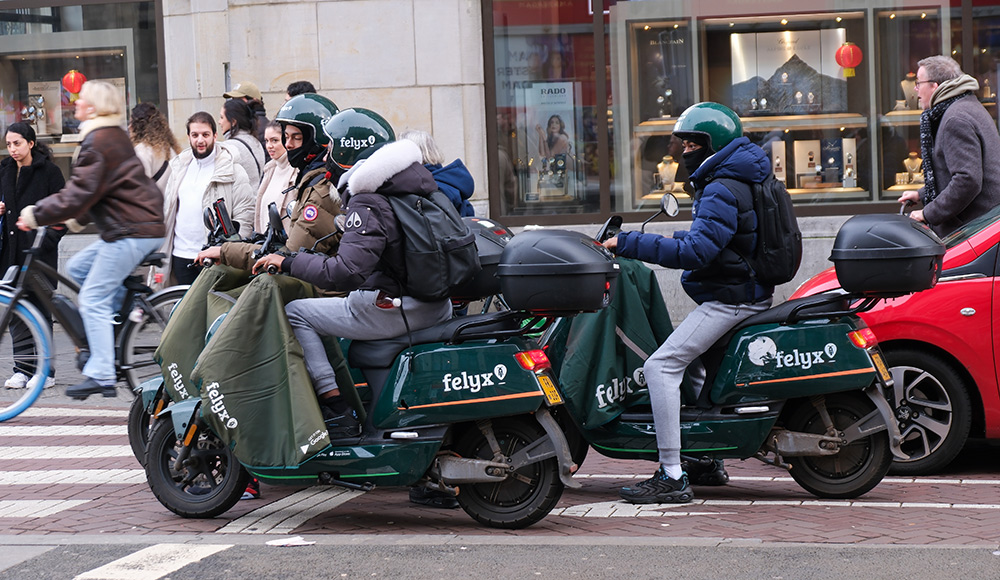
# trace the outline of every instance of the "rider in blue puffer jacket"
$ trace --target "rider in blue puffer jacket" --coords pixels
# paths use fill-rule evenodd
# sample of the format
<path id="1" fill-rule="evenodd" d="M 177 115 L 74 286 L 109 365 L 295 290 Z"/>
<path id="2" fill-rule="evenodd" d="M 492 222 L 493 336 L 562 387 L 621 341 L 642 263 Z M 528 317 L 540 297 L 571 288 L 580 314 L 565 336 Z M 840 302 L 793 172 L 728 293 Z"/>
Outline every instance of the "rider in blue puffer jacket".
<path id="1" fill-rule="evenodd" d="M 680 384 L 688 367 L 697 392 L 701 387 L 705 373 L 698 357 L 741 320 L 770 307 L 774 287 L 758 285 L 752 278 L 749 266 L 741 256 L 751 256 L 757 244 L 757 222 L 750 183 L 763 181 L 772 170 L 765 152 L 742 135 L 742 123 L 733 111 L 717 103 L 706 102 L 692 105 L 678 118 L 673 134 L 684 142 L 683 158 L 694 188 L 693 221 L 689 230 L 675 232 L 673 237 L 624 231 L 604 244 L 618 255 L 659 264 L 668 268 L 683 269 L 682 286 L 699 305 L 645 362 L 644 367 L 654 417 L 661 467 L 652 478 L 621 490 L 621 498 L 632 503 L 681 503 L 694 498 L 680 462 Z M 695 483 L 720 485 L 729 480 L 720 461 L 712 469 L 691 475 Z"/>

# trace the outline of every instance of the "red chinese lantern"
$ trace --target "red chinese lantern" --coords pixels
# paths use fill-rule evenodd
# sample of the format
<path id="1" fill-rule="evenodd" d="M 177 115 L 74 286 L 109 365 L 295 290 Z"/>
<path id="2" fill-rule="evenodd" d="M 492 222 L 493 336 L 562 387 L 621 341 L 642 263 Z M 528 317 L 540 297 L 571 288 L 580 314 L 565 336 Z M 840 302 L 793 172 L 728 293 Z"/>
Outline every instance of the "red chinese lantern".
<path id="1" fill-rule="evenodd" d="M 74 69 L 68 72 L 63 76 L 61 85 L 72 95 L 71 102 L 75 100 L 83 85 L 87 80 L 86 76 Z"/>
<path id="2" fill-rule="evenodd" d="M 849 78 L 855 76 L 855 68 L 862 62 L 862 53 L 860 48 L 856 45 L 850 42 L 846 42 L 836 51 L 835 58 L 837 63 L 844 68 L 844 75 Z"/>

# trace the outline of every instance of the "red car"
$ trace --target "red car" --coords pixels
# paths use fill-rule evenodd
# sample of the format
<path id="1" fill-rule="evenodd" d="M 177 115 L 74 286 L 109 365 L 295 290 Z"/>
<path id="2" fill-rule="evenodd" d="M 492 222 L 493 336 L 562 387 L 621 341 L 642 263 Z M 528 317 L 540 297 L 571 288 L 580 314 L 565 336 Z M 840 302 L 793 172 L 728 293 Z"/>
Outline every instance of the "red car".
<path id="1" fill-rule="evenodd" d="M 892 403 L 904 440 L 903 449 L 910 459 L 894 461 L 891 473 L 913 475 L 935 473 L 947 466 L 961 450 L 970 436 L 1000 439 L 1000 388 L 998 384 L 1000 357 L 996 356 L 1000 331 L 1000 208 L 996 208 L 989 213 L 971 222 L 944 239 L 947 251 L 944 257 L 942 275 L 935 288 L 898 298 L 881 301 L 872 311 L 860 315 L 877 335 L 895 383 Z M 810 279 L 798 288 L 791 298 L 813 295 L 839 287 L 833 267 Z"/>

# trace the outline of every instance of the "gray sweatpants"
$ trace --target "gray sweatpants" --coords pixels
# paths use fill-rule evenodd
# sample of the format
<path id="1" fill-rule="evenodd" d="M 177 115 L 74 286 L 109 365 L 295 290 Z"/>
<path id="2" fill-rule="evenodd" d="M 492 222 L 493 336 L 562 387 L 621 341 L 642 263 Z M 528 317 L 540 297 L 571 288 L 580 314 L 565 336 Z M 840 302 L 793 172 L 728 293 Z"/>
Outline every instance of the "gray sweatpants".
<path id="1" fill-rule="evenodd" d="M 322 340 L 323 335 L 358 340 L 373 340 L 397 337 L 407 333 L 400 307 L 385 309 L 374 305 L 379 291 L 369 290 L 356 290 L 343 297 L 299 299 L 286 304 L 286 314 L 295 335 L 303 349 L 306 367 L 318 396 L 337 388 L 335 372 L 328 360 Z M 402 307 L 411 331 L 426 328 L 449 319 L 453 313 L 450 299 L 425 303 L 410 297 L 402 297 Z"/>
<path id="2" fill-rule="evenodd" d="M 768 309 L 771 303 L 770 299 L 762 303 L 731 305 L 713 301 L 701 304 L 679 324 L 666 340 L 644 363 L 643 369 L 649 392 L 655 426 L 660 463 L 666 466 L 680 466 L 680 431 L 681 383 L 686 369 L 702 354 L 739 322 L 748 317 Z M 705 376 L 704 368 L 698 360 L 692 368 L 691 377 L 696 381 L 695 390 L 700 392 Z"/>

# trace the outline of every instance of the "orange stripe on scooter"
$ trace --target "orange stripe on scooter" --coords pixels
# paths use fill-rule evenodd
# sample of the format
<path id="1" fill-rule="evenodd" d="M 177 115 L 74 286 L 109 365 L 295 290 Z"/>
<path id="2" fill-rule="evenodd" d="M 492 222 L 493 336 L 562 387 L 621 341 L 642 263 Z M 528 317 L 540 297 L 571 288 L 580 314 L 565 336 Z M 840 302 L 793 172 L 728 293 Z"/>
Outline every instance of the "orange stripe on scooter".
<path id="1" fill-rule="evenodd" d="M 406 408 L 398 407 L 398 410 L 408 410 L 434 407 L 459 405 L 475 403 L 490 402 L 523 398 L 530 397 L 539 397 L 544 396 L 540 393 L 525 392 L 527 393 L 522 393 L 493 397 L 473 400 L 453 401 L 431 404 L 411 406 Z"/>
<path id="2" fill-rule="evenodd" d="M 874 369 L 868 368 L 863 368 L 847 371 L 843 371 L 804 376 L 775 379 L 745 383 L 741 386 L 755 385 L 812 379 L 828 378 L 832 377 L 870 373 L 875 373 Z"/>

